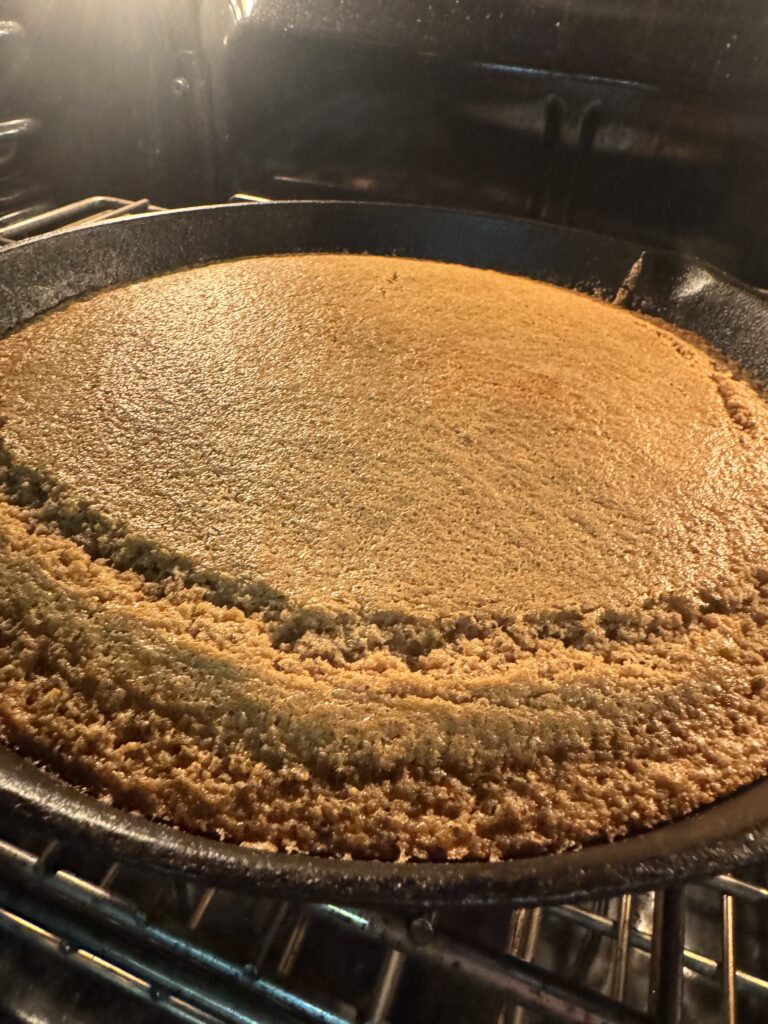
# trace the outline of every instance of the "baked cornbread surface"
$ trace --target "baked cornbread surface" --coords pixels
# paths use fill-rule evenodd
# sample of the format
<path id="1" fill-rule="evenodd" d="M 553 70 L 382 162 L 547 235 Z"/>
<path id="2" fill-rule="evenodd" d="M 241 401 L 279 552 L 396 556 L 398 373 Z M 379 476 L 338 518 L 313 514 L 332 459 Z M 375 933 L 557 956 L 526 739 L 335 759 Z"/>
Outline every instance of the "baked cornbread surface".
<path id="1" fill-rule="evenodd" d="M 680 816 L 764 774 L 768 760 L 768 407 L 744 375 L 708 349 L 651 320 L 554 287 L 489 271 L 387 257 L 315 254 L 246 259 L 187 270 L 86 297 L 39 318 L 0 342 L 0 736 L 66 779 L 122 806 L 191 830 L 277 850 L 382 859 L 500 859 L 612 838 Z"/>

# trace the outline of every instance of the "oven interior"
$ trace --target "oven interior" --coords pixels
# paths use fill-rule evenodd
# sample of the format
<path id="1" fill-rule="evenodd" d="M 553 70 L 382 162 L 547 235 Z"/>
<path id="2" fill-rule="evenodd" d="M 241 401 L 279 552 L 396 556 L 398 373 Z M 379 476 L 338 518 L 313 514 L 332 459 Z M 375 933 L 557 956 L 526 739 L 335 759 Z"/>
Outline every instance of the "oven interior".
<path id="1" fill-rule="evenodd" d="M 486 211 L 570 225 L 694 255 L 757 287 L 768 287 L 768 225 L 765 174 L 768 163 L 768 9 L 747 0 L 653 0 L 643 5 L 593 0 L 133 0 L 129 3 L 0 0 L 0 246 L 47 231 L 157 208 L 251 199 L 332 198 L 393 201 Z M 759 1022 L 768 1013 L 768 932 L 765 925 L 768 873 L 761 865 L 703 883 L 570 905 L 508 909 L 418 908 L 410 914 L 313 904 L 208 888 L 188 879 L 112 861 L 81 843 L 63 843 L 42 826 L 10 811 L 0 818 L 0 1021 L 103 1021 L 107 1007 L 119 1020 L 393 1022 L 459 1020 L 514 1024 L 542 1021 Z"/>
<path id="2" fill-rule="evenodd" d="M 765 190 L 768 17 L 759 4 L 736 0 L 715 5 L 699 0 L 656 0 L 644 5 L 598 0 L 312 0 L 133 0 L 129 3 L 2 0 L 0 116 L 0 228 L 12 225 L 19 215 L 95 195 L 146 198 L 165 207 L 225 201 L 239 191 L 269 198 L 375 199 L 482 210 L 572 225 L 697 255 L 755 285 L 768 282 L 768 256 Z"/>

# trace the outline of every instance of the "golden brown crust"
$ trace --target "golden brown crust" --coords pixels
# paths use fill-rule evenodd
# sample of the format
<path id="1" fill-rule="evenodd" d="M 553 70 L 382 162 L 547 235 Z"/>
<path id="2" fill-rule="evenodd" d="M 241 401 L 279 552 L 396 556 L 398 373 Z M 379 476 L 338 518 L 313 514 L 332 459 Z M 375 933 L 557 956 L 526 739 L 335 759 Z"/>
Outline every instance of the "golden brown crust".
<path id="1" fill-rule="evenodd" d="M 357 613 L 505 615 L 552 607 L 631 606 L 663 589 L 685 589 L 731 569 L 733 555 L 750 561 L 764 542 L 761 511 L 736 497 L 746 480 L 765 502 L 766 460 L 759 443 L 741 451 L 750 433 L 738 396 L 755 405 L 750 389 L 714 367 L 710 357 L 663 328 L 621 309 L 547 285 L 492 272 L 420 261 L 364 256 L 303 255 L 240 260 L 177 273 L 92 296 L 38 320 L 0 346 L 4 446 L 16 465 L 51 471 L 57 484 L 137 542 L 301 605 Z"/>
<path id="2" fill-rule="evenodd" d="M 369 257 L 294 257 L 218 265 L 96 296 L 41 319 L 4 343 L 4 488 L 0 511 L 0 730 L 5 740 L 73 781 L 118 803 L 187 828 L 275 848 L 342 856 L 396 858 L 503 858 L 612 837 L 683 814 L 765 773 L 768 758 L 768 580 L 765 527 L 765 404 L 723 361 L 657 325 L 559 290 L 485 272 Z M 158 452 L 141 417 L 157 415 L 150 367 L 178 352 L 176 300 L 235 296 L 263 275 L 239 320 L 277 333 L 283 362 L 293 337 L 297 350 L 291 374 L 267 353 L 274 390 L 247 407 L 260 432 L 293 401 L 292 429 L 259 449 L 250 469 L 300 441 L 307 455 L 296 480 L 315 487 L 315 501 L 294 506 L 295 522 L 284 525 L 294 475 L 272 465 L 269 522 L 252 496 L 224 542 L 207 541 L 205 562 L 185 511 L 166 517 L 170 492 L 134 483 L 119 444 L 93 454 L 99 431 L 77 411 L 91 394 L 90 414 L 117 437 L 113 410 L 123 410 L 119 435 L 145 470 Z M 394 545 L 349 547 L 356 557 L 337 566 L 331 518 L 309 514 L 329 495 L 345 523 L 368 494 L 415 511 L 407 530 L 393 513 Z M 219 414 L 215 389 L 257 372 L 242 338 L 224 351 L 220 326 L 189 317 L 185 330 L 201 367 L 222 356 L 205 389 Z M 350 436 L 381 473 L 359 479 L 329 458 L 320 477 L 310 470 L 315 457 Z M 176 396 L 164 440 L 199 472 L 194 446 L 173 447 L 192 417 L 181 375 L 170 382 Z M 310 298 L 336 276 L 347 310 L 331 342 Z M 314 391 L 355 382 L 357 409 L 308 407 Z M 125 318 L 106 317 L 120 347 L 120 373 L 95 327 L 108 304 L 125 303 Z M 284 304 L 278 323 L 264 312 L 279 284 L 305 298 Z M 320 557 L 287 558 L 311 521 Z M 217 480 L 249 482 L 221 447 Z M 184 491 L 199 513 L 211 499 L 207 477 L 199 495 Z M 249 528 L 264 544 L 235 558 Z M 385 314 L 389 345 L 378 349 L 371 340 Z M 236 419 L 216 436 L 232 439 L 246 426 Z M 388 416 L 391 452 L 376 422 Z M 405 299 L 387 288 L 396 269 Z M 407 472 L 416 464 L 423 486 L 414 489 Z M 377 530 L 364 506 L 364 535 Z M 78 331 L 87 360 L 73 353 Z M 162 315 L 152 328 L 151 303 Z"/>

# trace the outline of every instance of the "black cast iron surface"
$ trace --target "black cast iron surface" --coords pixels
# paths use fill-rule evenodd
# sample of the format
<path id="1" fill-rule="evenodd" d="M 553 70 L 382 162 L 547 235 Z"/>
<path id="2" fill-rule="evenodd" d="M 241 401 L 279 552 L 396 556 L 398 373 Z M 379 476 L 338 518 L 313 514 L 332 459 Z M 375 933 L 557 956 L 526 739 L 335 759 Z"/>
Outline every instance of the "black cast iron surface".
<path id="1" fill-rule="evenodd" d="M 191 265 L 251 255 L 308 251 L 374 253 L 440 260 L 523 275 L 591 293 L 695 331 L 768 382 L 768 298 L 701 263 L 670 253 L 641 249 L 624 241 L 534 222 L 415 207 L 345 203 L 295 202 L 217 206 L 149 214 L 47 236 L 11 246 L 0 253 L 0 335 L 64 300 L 97 288 L 125 283 Z M 83 794 L 6 749 L 0 748 L 0 805 L 31 815 L 72 844 L 95 843 L 108 847 L 114 856 L 205 877 L 212 883 L 317 900 L 363 903 L 507 902 L 514 903 L 560 902 L 568 899 L 660 885 L 730 869 L 768 855 L 768 780 L 762 781 L 685 819 L 615 843 L 598 843 L 581 850 L 498 863 L 414 864 L 334 860 L 296 854 L 271 854 L 194 835 L 117 810 Z"/>

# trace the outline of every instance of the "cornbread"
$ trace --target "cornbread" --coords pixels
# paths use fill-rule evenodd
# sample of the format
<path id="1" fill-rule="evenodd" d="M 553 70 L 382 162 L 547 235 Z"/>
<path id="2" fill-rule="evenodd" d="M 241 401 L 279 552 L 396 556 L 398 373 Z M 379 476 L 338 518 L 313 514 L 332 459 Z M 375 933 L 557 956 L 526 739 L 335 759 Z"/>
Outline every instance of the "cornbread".
<path id="1" fill-rule="evenodd" d="M 585 296 L 489 271 L 391 257 L 316 254 L 247 259 L 187 270 L 76 300 L 0 341 L 0 548 L 0 735 L 5 742 L 102 798 L 187 829 L 277 850 L 382 859 L 499 859 L 611 838 L 682 815 L 764 774 L 768 761 L 768 406 L 744 374 L 702 345 L 659 324 Z"/>

